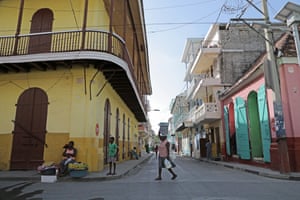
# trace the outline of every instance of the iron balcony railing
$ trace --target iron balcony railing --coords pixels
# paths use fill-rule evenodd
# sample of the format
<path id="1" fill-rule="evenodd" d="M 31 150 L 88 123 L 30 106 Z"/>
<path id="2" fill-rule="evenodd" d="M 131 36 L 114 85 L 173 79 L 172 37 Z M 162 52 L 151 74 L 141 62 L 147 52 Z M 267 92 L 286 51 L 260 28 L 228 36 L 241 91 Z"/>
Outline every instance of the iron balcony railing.
<path id="1" fill-rule="evenodd" d="M 46 32 L 40 33 L 26 34 L 15 36 L 0 36 L 0 57 L 14 56 L 35 54 L 40 53 L 58 53 L 62 52 L 85 51 L 93 51 L 109 53 L 122 59 L 127 63 L 132 76 L 134 81 L 137 88 L 139 88 L 135 75 L 133 65 L 124 41 L 117 35 L 113 33 L 103 31 L 91 30 L 87 30 L 83 31 L 77 31 L 55 32 Z M 143 100 L 142 96 L 139 92 L 140 99 Z"/>
<path id="2" fill-rule="evenodd" d="M 0 57 L 7 56 L 21 55 L 25 55 L 39 53 L 54 53 L 61 52 L 84 51 L 93 51 L 104 52 L 112 54 L 124 60 L 128 63 L 130 70 L 134 70 L 133 69 L 132 63 L 130 58 L 124 41 L 120 37 L 115 34 L 103 31 L 89 30 L 84 31 L 79 31 L 57 32 L 48 32 L 28 34 L 21 35 L 15 36 L 0 36 Z"/>

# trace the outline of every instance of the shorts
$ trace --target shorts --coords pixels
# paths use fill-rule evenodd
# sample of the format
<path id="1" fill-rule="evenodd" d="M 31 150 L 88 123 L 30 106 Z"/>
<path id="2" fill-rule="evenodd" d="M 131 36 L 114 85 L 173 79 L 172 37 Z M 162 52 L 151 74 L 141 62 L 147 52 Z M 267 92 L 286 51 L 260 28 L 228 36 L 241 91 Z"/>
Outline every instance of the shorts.
<path id="1" fill-rule="evenodd" d="M 158 164 L 160 169 L 161 168 L 165 168 L 164 161 L 166 158 L 162 157 L 159 157 Z M 176 166 L 174 162 L 170 160 L 172 167 L 171 168 L 177 167 Z"/>
<path id="2" fill-rule="evenodd" d="M 109 156 L 107 160 L 108 163 L 115 163 L 116 161 L 116 157 L 114 156 Z"/>

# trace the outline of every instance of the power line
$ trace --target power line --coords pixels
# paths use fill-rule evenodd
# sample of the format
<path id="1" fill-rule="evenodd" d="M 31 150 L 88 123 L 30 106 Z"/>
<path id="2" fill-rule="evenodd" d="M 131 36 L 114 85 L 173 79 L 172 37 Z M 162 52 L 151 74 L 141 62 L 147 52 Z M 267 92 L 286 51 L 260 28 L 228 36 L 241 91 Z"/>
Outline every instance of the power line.
<path id="1" fill-rule="evenodd" d="M 79 27 L 75 13 L 75 11 L 73 7 L 72 0 L 69 0 L 70 5 L 72 10 L 73 15 L 78 31 L 79 29 Z"/>
<path id="2" fill-rule="evenodd" d="M 212 3 L 214 1 L 218 1 L 216 0 L 210 0 L 206 1 L 203 1 L 196 3 L 183 4 L 179 5 L 169 6 L 162 7 L 150 8 L 144 10 L 146 11 L 159 10 L 168 9 L 179 8 L 192 6 L 197 5 L 208 3 Z"/>

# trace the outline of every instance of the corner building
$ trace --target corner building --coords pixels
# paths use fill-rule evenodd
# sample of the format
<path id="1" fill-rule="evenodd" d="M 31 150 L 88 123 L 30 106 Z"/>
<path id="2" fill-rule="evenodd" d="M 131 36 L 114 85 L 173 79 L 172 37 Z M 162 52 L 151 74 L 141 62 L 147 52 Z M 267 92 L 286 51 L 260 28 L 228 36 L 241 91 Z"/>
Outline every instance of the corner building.
<path id="1" fill-rule="evenodd" d="M 73 139 L 78 150 L 77 161 L 88 163 L 90 171 L 102 170 L 107 163 L 108 143 L 109 136 L 114 136 L 119 148 L 118 162 L 130 159 L 130 150 L 135 146 L 139 146 L 139 136 L 138 127 L 139 123 L 147 121 L 146 110 L 147 96 L 152 94 L 148 59 L 147 44 L 142 1 L 138 0 L 27 0 L 12 0 L 8 1 L 0 1 L 0 18 L 5 20 L 0 21 L 0 122 L 0 170 L 21 170 L 34 169 L 44 162 L 52 161 L 58 163 L 61 159 L 63 145 Z"/>

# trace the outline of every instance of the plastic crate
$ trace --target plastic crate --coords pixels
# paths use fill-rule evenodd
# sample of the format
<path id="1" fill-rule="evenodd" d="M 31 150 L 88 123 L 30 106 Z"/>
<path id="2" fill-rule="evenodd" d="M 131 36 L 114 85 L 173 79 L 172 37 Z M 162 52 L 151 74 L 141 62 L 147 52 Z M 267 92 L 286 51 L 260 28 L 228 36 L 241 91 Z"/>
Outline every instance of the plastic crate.
<path id="1" fill-rule="evenodd" d="M 70 170 L 69 175 L 72 177 L 76 178 L 80 178 L 85 176 L 89 173 L 88 172 L 87 170 Z"/>
<path id="2" fill-rule="evenodd" d="M 53 183 L 57 181 L 57 176 L 49 175 L 41 175 L 41 182 L 46 183 Z"/>

